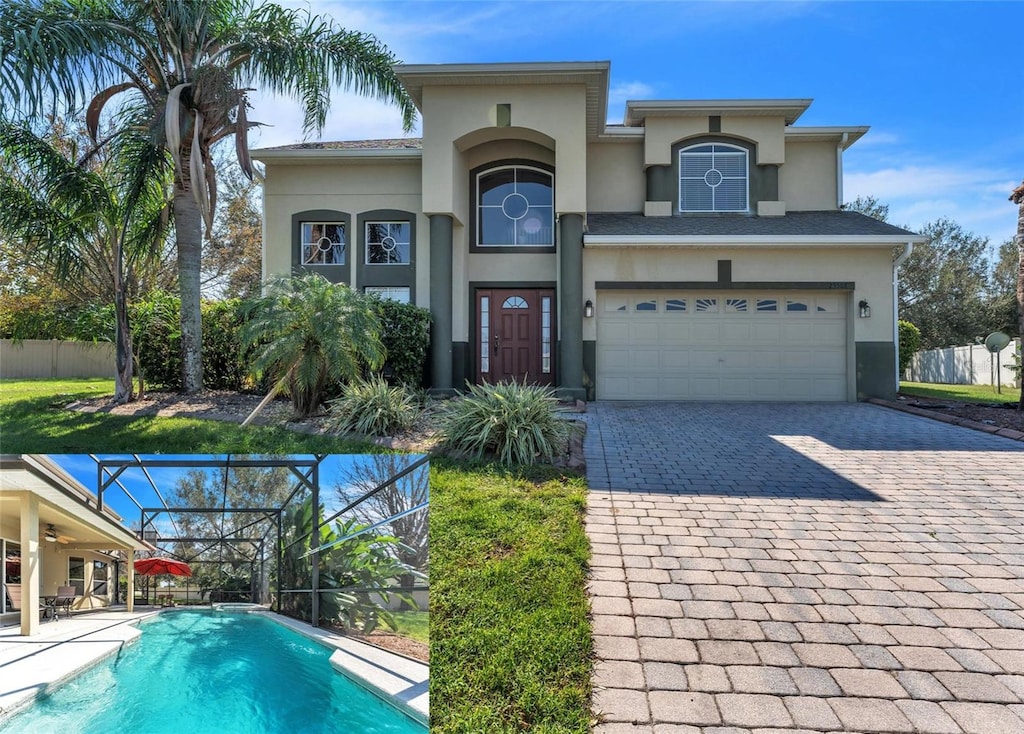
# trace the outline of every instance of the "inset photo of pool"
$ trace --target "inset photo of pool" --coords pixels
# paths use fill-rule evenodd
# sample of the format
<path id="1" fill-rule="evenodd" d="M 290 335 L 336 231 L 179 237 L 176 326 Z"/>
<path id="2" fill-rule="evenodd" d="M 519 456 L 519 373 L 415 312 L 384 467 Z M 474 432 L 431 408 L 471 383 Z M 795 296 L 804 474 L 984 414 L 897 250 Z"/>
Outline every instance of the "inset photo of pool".
<path id="1" fill-rule="evenodd" d="M 0 600 L 0 732 L 71 731 L 81 734 L 144 730 L 152 734 L 281 732 L 395 734 L 426 734 L 429 722 L 429 556 L 428 551 L 429 457 L 412 454 L 306 455 L 79 455 L 7 455 L 0 457 L 0 555 L 4 556 L 3 594 Z"/>

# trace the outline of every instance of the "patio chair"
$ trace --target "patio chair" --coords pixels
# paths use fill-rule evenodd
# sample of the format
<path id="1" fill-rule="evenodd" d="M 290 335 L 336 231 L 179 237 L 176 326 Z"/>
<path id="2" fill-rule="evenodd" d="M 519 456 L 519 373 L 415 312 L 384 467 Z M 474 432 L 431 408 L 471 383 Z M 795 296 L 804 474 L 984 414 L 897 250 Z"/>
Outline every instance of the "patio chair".
<path id="1" fill-rule="evenodd" d="M 72 586 L 59 586 L 57 596 L 55 603 L 56 613 L 63 611 L 66 617 L 71 618 L 71 606 L 76 597 L 76 589 Z"/>

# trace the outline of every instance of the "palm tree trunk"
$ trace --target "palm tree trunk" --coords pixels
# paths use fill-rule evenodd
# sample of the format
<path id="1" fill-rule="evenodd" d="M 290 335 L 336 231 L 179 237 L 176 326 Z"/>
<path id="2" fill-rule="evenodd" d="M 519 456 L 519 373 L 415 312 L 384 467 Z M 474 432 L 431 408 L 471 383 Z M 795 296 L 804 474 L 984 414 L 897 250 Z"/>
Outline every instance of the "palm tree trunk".
<path id="1" fill-rule="evenodd" d="M 201 217 L 198 206 L 191 193 L 185 190 L 180 182 L 176 182 L 173 203 L 180 296 L 180 339 L 182 366 L 182 391 L 189 394 L 202 390 L 203 380 L 202 349 L 202 331 L 200 301 L 200 273 L 202 238 Z"/>
<path id="2" fill-rule="evenodd" d="M 119 233 L 114 244 L 113 283 L 116 327 L 115 340 L 116 366 L 114 403 L 119 404 L 130 402 L 133 398 L 133 360 L 131 336 L 129 325 L 126 292 L 123 274 L 124 269 L 123 242 Z"/>

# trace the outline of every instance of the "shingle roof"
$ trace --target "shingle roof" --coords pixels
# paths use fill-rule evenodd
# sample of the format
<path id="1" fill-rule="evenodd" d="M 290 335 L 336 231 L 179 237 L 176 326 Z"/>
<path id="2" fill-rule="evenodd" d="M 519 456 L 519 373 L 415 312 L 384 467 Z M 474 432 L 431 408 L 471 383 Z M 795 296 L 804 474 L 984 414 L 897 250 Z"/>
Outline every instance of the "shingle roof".
<path id="1" fill-rule="evenodd" d="M 381 139 L 346 141 L 332 141 L 308 142 L 260 149 L 264 151 L 304 150 L 379 149 L 399 150 L 404 149 L 422 149 L 422 138 L 399 138 L 397 139 Z"/>
<path id="2" fill-rule="evenodd" d="M 702 236 L 869 236 L 918 237 L 914 233 L 856 212 L 839 211 L 808 211 L 790 212 L 782 216 L 763 217 L 735 215 L 679 216 L 647 217 L 640 213 L 587 213 L 587 233 L 596 236 Z"/>

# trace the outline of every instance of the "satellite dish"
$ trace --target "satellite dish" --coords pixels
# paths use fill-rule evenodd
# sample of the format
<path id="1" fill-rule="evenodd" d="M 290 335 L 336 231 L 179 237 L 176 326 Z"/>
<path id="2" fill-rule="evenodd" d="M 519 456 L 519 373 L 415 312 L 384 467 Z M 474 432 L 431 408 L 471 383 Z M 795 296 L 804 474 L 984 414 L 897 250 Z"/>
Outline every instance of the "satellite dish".
<path id="1" fill-rule="evenodd" d="M 1010 337 L 1005 333 L 1000 331 L 996 331 L 987 336 L 984 343 L 987 350 L 993 353 L 997 353 L 1003 350 L 1010 342 Z"/>

